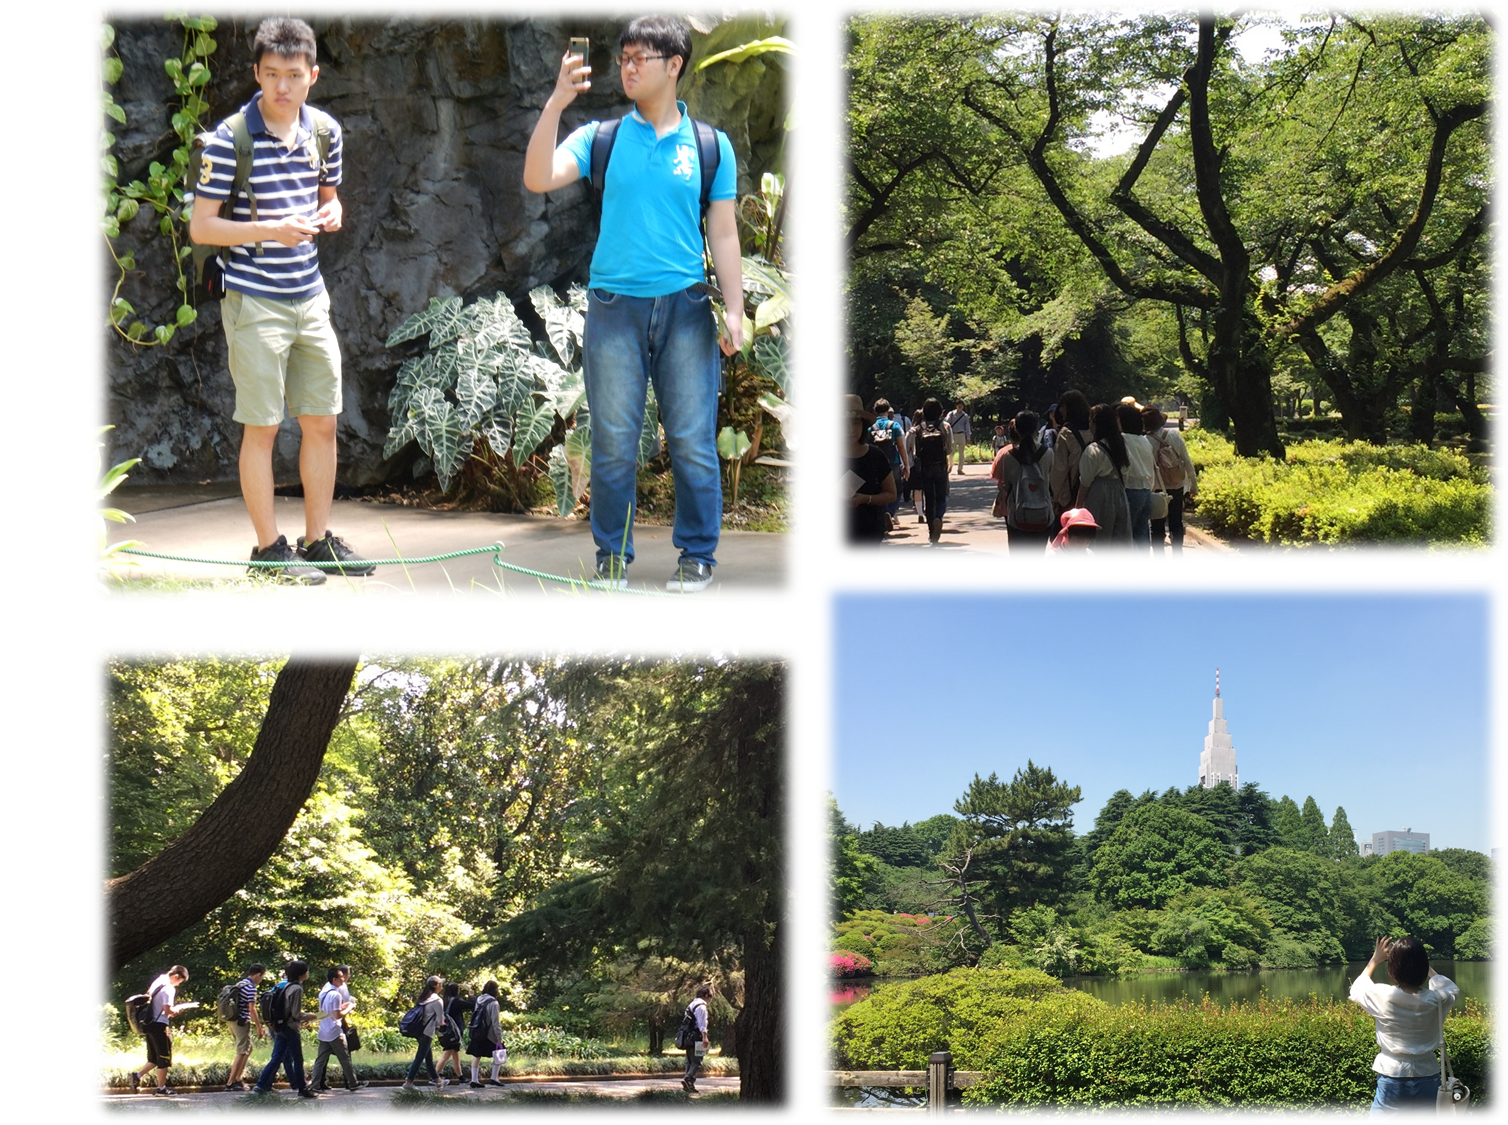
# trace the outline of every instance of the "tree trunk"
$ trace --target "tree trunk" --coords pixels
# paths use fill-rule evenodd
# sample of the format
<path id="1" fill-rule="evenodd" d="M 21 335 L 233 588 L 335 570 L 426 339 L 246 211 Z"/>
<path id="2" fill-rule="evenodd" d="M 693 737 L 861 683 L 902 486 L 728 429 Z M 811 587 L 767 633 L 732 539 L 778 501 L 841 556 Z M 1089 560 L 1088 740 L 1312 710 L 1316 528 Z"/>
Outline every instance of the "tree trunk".
<path id="1" fill-rule="evenodd" d="M 649 1020 L 649 1039 L 648 1054 L 652 1057 L 662 1056 L 664 1052 L 664 1036 L 665 1028 L 663 1018 L 657 1015 L 652 1015 Z"/>
<path id="2" fill-rule="evenodd" d="M 762 933 L 748 935 L 743 944 L 744 986 L 744 1005 L 734 1027 L 740 1070 L 741 1101 L 778 1105 L 784 1098 L 782 1055 L 784 1046 L 781 979 L 782 969 L 781 924 L 777 923 L 767 944 Z"/>
<path id="3" fill-rule="evenodd" d="M 1432 444 L 1435 438 L 1435 416 L 1438 400 L 1437 376 L 1427 365 L 1420 375 L 1411 398 L 1410 417 L 1410 436 L 1417 442 Z"/>
<path id="4" fill-rule="evenodd" d="M 112 972 L 203 918 L 245 884 L 278 848 L 313 788 L 358 661 L 353 657 L 325 661 L 289 660 L 278 674 L 253 751 L 242 771 L 182 835 L 133 872 L 105 882 Z"/>

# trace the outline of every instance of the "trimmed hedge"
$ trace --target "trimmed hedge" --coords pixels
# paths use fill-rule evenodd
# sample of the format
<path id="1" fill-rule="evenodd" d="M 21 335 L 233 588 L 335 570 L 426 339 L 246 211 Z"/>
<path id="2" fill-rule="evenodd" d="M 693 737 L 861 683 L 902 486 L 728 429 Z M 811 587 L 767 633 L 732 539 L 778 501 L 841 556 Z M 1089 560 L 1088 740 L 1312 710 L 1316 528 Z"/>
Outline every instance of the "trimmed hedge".
<path id="1" fill-rule="evenodd" d="M 969 1067 L 989 1072 L 990 1078 L 965 1093 L 966 1102 L 980 1105 L 1282 1107 L 1364 1106 L 1373 1098 L 1376 1076 L 1370 1067 L 1377 1052 L 1374 1021 L 1353 1004 L 1330 1001 L 1268 1001 L 1223 1007 L 1206 1000 L 1199 1004 L 1106 1006 L 1069 1015 L 1044 1008 L 1001 1028 L 970 1057 Z M 1481 1008 L 1469 1002 L 1447 1020 L 1446 1033 L 1454 1071 L 1472 1090 L 1479 1105 L 1488 1093 L 1489 1027 Z"/>
<path id="2" fill-rule="evenodd" d="M 846 1069 L 924 1069 L 929 1055 L 940 1049 L 952 1049 L 956 1059 L 972 1057 L 999 1026 L 1025 1019 L 1032 1011 L 1050 1011 L 1066 1015 L 1106 1006 L 1083 992 L 1064 988 L 1058 980 L 1036 969 L 962 969 L 890 986 L 845 1009 L 833 1021 L 832 1042 L 836 1065 Z"/>
<path id="3" fill-rule="evenodd" d="M 1237 458 L 1232 445 L 1218 434 L 1192 430 L 1187 436 L 1191 455 L 1200 469 L 1197 507 L 1216 532 L 1283 544 L 1415 543 L 1481 545 L 1487 541 L 1493 494 L 1484 472 L 1458 453 L 1416 445 L 1377 446 L 1341 441 L 1304 441 L 1291 444 L 1286 462 Z"/>

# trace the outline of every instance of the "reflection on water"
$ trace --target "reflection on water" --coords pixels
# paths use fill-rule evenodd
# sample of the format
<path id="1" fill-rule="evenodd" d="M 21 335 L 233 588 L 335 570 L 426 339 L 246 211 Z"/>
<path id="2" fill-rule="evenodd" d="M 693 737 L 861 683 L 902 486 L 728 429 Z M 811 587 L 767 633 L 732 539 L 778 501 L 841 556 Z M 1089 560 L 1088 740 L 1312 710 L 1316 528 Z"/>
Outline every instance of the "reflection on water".
<path id="1" fill-rule="evenodd" d="M 1306 1000 L 1312 994 L 1321 1001 L 1331 998 L 1343 1002 L 1366 961 L 1323 968 L 1282 968 L 1231 973 L 1135 973 L 1118 981 L 1104 977 L 1070 977 L 1063 982 L 1110 1004 L 1143 1003 L 1175 1003 L 1185 997 L 1197 1002 L 1207 991 L 1214 1004 L 1253 1003 L 1265 994 L 1272 1000 Z M 1465 997 L 1483 1004 L 1502 1004 L 1506 992 L 1501 961 L 1430 961 L 1431 968 L 1455 981 Z M 817 1026 L 873 993 L 916 977 L 887 977 L 866 982 L 833 982 L 817 990 Z M 822 1092 L 822 1105 L 926 1105 L 926 1089 L 906 1096 L 896 1087 L 829 1087 Z M 1388 980 L 1385 964 L 1376 973 L 1377 980 Z M 938 1044 L 938 1050 L 946 1050 L 947 1044 Z"/>

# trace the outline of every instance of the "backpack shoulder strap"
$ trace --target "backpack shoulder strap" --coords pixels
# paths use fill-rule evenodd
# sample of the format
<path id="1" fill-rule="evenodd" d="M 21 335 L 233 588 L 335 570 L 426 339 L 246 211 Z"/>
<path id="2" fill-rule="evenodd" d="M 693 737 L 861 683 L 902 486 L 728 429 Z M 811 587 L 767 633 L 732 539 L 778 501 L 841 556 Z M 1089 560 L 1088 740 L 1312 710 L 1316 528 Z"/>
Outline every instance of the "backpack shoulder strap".
<path id="1" fill-rule="evenodd" d="M 333 119 L 323 111 L 309 107 L 314 126 L 314 135 L 319 164 L 319 173 L 322 179 L 328 171 L 328 158 L 333 136 Z"/>
<path id="2" fill-rule="evenodd" d="M 591 144 L 589 161 L 590 183 L 596 195 L 597 211 L 600 220 L 607 167 L 622 119 L 616 118 L 598 122 Z"/>
<path id="3" fill-rule="evenodd" d="M 693 119 L 691 123 L 696 140 L 701 177 L 700 196 L 700 211 L 704 222 L 710 203 L 710 194 L 720 163 L 720 149 L 716 129 L 708 123 Z"/>

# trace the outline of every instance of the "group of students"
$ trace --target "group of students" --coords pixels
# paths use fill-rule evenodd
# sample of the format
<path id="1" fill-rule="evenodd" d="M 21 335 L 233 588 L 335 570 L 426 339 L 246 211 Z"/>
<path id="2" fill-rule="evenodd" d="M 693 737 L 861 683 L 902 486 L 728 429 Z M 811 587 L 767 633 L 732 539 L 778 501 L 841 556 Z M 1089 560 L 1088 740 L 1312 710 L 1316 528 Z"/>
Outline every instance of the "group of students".
<path id="1" fill-rule="evenodd" d="M 990 475 L 999 487 L 992 514 L 1004 519 L 1011 551 L 1088 550 L 1102 544 L 1181 552 L 1185 535 L 1182 509 L 1196 487 L 1197 473 L 1182 436 L 1160 409 L 1128 399 L 1091 406 L 1082 391 L 1069 390 L 1047 410 L 1045 421 L 1032 410 L 1022 410 L 1009 423 L 996 426 Z M 950 467 L 956 455 L 962 474 L 963 433 L 969 433 L 968 417 L 961 404 L 945 416 L 938 399 L 928 398 L 907 427 L 884 398 L 867 410 L 858 395 L 849 394 L 845 404 L 848 431 L 846 488 L 849 496 L 849 539 L 858 542 L 879 542 L 897 526 L 901 506 L 910 499 L 933 544 L 939 541 L 947 508 Z"/>
<path id="2" fill-rule="evenodd" d="M 224 986 L 217 1001 L 217 1013 L 233 1033 L 236 1054 L 224 1089 L 270 1094 L 280 1066 L 297 1098 L 315 1098 L 332 1091 L 325 1081 L 331 1055 L 340 1063 L 345 1089 L 353 1092 L 369 1084 L 356 1076 L 350 1052 L 360 1048 L 359 1033 L 346 1019 L 356 1006 L 349 993 L 350 965 L 331 966 L 318 997 L 317 1011 L 302 1011 L 309 964 L 296 958 L 285 965 L 284 978 L 266 992 L 259 989 L 267 971 L 262 963 L 251 963 L 238 981 Z M 452 1064 L 455 1082 L 463 1081 L 462 1052 L 470 1056 L 470 1087 L 501 1086 L 500 1072 L 507 1059 L 497 981 L 487 980 L 476 998 L 463 996 L 460 984 L 431 975 L 399 1025 L 400 1034 L 416 1040 L 416 1051 L 401 1088 L 415 1090 L 421 1066 L 436 1089 L 446 1087 L 445 1068 Z M 172 1060 L 171 1018 L 200 1006 L 192 1002 L 178 1003 L 177 992 L 190 977 L 186 967 L 176 964 L 152 981 L 147 992 L 126 999 L 127 1020 L 146 1040 L 147 1062 L 131 1075 L 131 1090 L 139 1091 L 143 1079 L 155 1071 L 157 1096 L 177 1094 L 167 1083 Z M 709 985 L 700 985 L 685 1012 L 676 1043 L 687 1051 L 683 1090 L 695 1093 L 695 1080 L 709 1046 L 708 1017 Z M 253 1028 L 257 1037 L 274 1036 L 272 1055 L 253 1086 L 242 1079 L 253 1047 Z M 319 1047 L 311 1075 L 305 1080 L 302 1035 L 305 1025 L 317 1020 Z M 480 1064 L 490 1061 L 490 1077 L 483 1083 Z M 432 1054 L 437 1040 L 443 1052 L 437 1067 Z"/>

